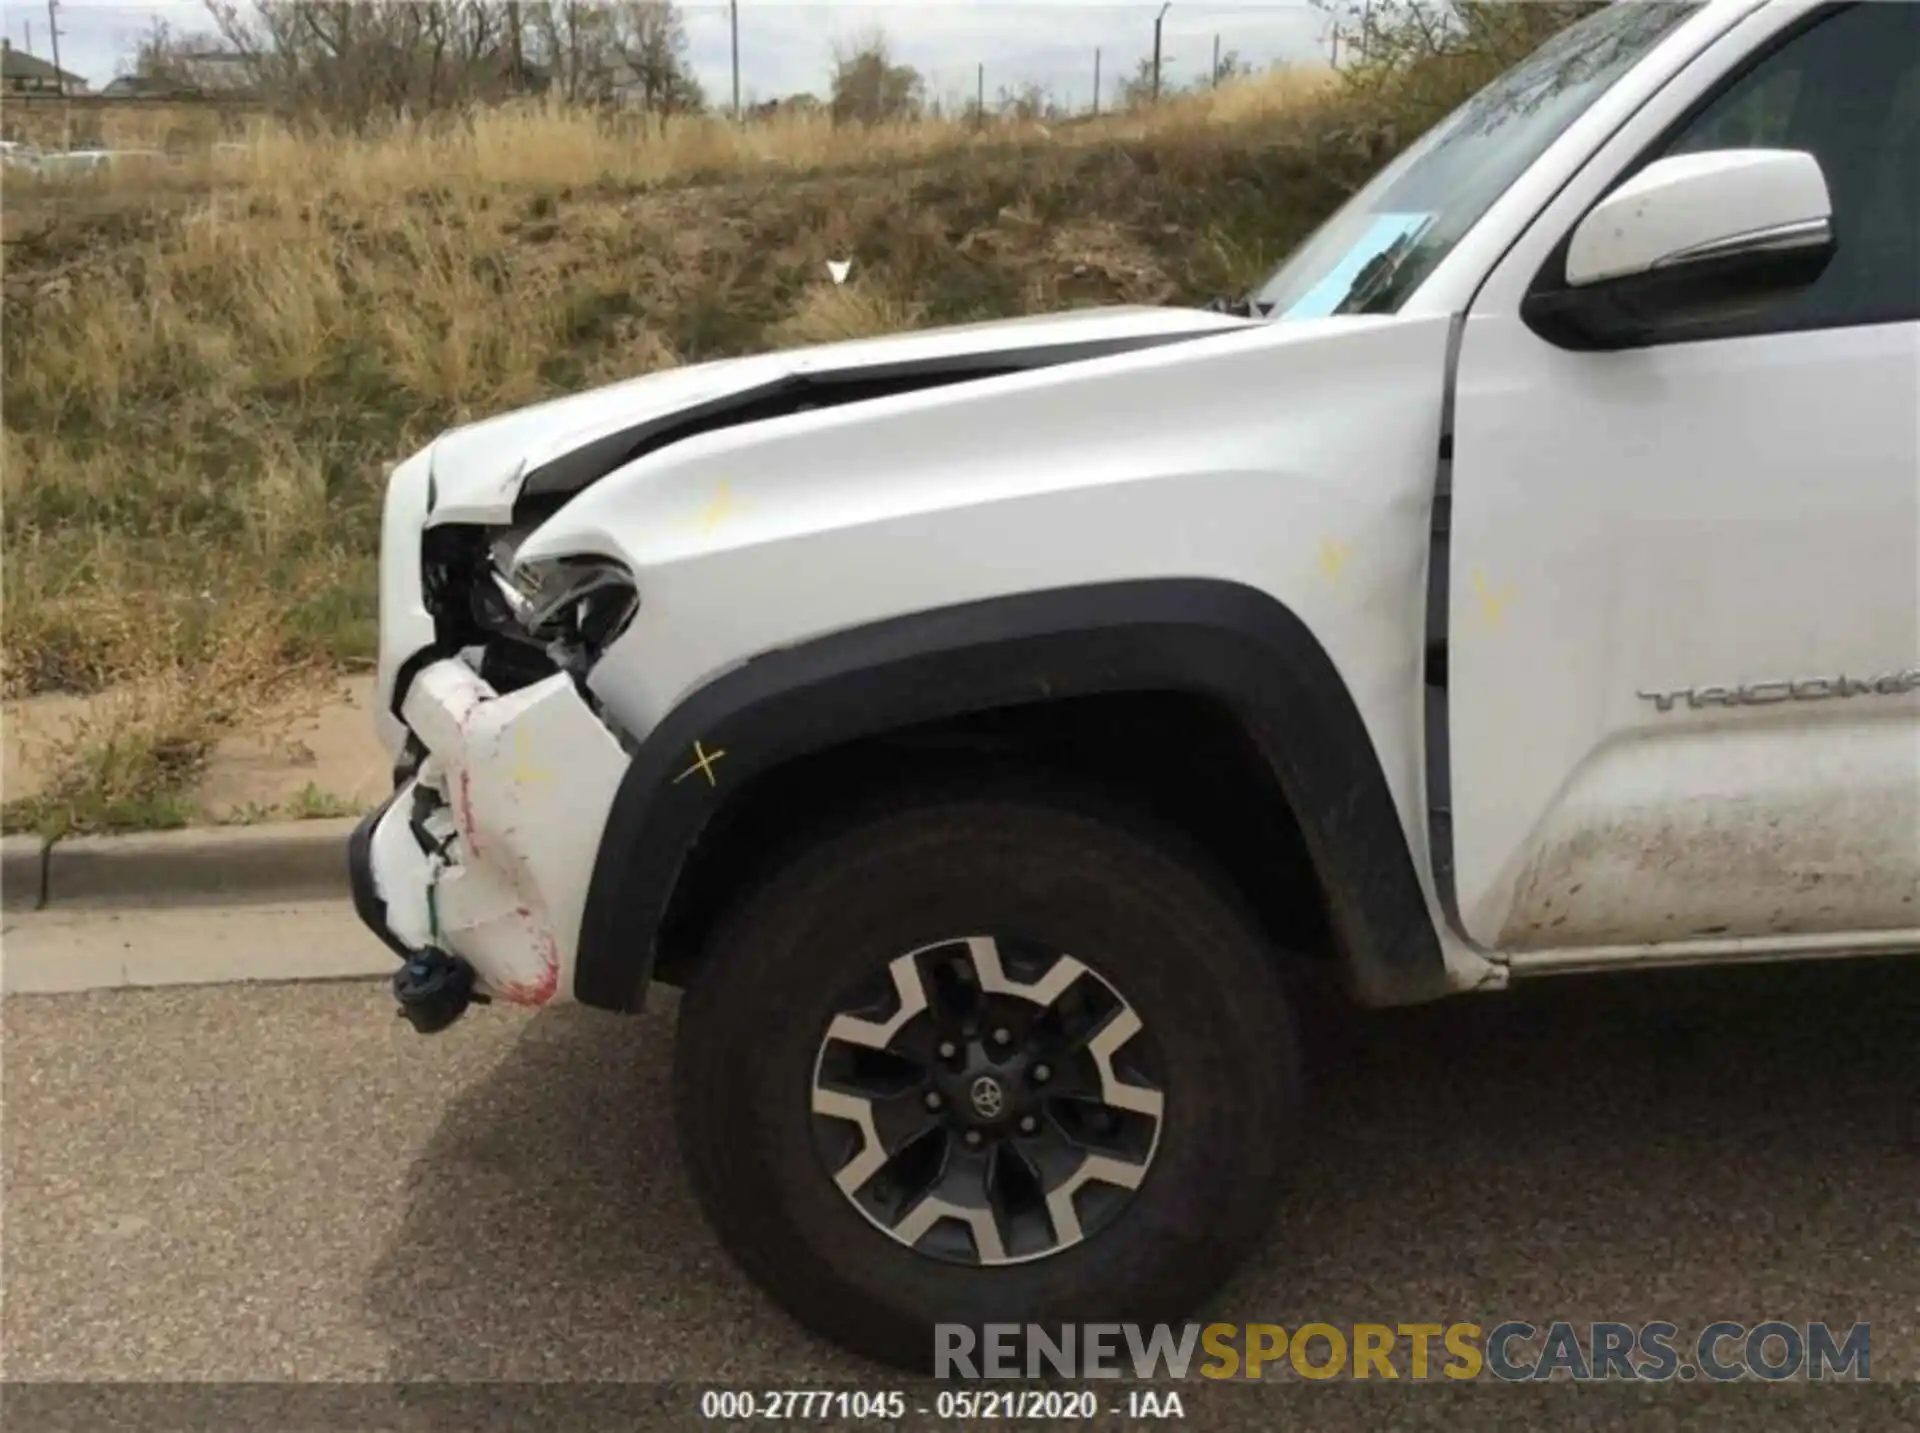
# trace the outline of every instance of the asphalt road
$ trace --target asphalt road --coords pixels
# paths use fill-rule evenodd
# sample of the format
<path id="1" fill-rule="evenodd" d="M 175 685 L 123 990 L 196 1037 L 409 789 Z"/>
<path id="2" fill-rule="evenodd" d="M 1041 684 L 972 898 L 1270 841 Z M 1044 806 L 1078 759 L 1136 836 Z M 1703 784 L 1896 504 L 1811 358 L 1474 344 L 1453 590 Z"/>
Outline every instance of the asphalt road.
<path id="1" fill-rule="evenodd" d="M 379 984 L 355 982 L 11 997 L 4 1004 L 4 1373 L 9 1380 L 374 1380 L 666 1381 L 651 1405 L 664 1423 L 691 1421 L 700 1387 L 888 1386 L 895 1379 L 801 1333 L 734 1272 L 699 1219 L 673 1148 L 667 1096 L 673 1001 L 630 1021 L 576 1008 L 529 1015 L 489 1008 L 429 1040 L 392 1017 Z M 1316 1106 L 1308 1153 L 1269 1242 L 1213 1312 L 1227 1321 L 1647 1321 L 1871 1320 L 1876 1384 L 1920 1377 L 1920 960 L 1562 980 L 1418 1010 L 1314 1021 Z M 1596 1427 L 1628 1412 L 1696 1426 L 1753 1427 L 1764 1412 L 1833 1427 L 1893 1426 L 1920 1413 L 1899 1391 L 1854 1388 L 1474 1389 L 1294 1384 L 1291 1390 L 1188 1388 L 1192 1426 Z"/>

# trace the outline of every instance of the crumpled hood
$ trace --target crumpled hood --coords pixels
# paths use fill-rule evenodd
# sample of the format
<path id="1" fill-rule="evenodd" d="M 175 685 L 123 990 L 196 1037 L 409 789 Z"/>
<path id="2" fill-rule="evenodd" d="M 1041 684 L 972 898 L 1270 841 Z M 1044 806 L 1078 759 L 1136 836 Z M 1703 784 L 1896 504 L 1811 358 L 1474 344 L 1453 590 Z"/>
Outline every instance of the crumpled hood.
<path id="1" fill-rule="evenodd" d="M 1006 371 L 1010 367 L 1041 367 L 1242 327 L 1257 321 L 1196 309 L 1125 305 L 957 326 L 774 352 L 671 369 L 521 409 L 445 432 L 430 446 L 433 499 L 427 523 L 506 524 L 522 492 L 571 493 L 622 466 L 642 448 L 672 442 L 677 434 L 756 420 L 755 401 L 816 382 L 845 388 L 865 380 L 931 385 Z"/>

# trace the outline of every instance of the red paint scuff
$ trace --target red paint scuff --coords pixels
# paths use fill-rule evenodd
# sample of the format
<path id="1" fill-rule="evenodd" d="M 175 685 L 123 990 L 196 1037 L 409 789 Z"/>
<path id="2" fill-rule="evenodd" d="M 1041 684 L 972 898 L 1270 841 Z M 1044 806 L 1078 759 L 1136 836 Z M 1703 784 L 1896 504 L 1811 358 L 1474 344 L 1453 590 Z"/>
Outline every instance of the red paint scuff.
<path id="1" fill-rule="evenodd" d="M 472 805 L 470 773 L 469 769 L 461 767 L 455 793 L 456 814 L 471 857 L 477 861 L 481 856 L 481 847 L 478 840 Z"/>
<path id="2" fill-rule="evenodd" d="M 538 1007 L 550 1002 L 557 992 L 559 976 L 559 962 L 557 944 L 549 932 L 535 928 L 530 932 L 542 964 L 541 975 L 535 980 L 510 982 L 499 988 L 498 997 L 508 1003 L 524 1006 Z M 523 907 L 519 914 L 527 915 Z"/>

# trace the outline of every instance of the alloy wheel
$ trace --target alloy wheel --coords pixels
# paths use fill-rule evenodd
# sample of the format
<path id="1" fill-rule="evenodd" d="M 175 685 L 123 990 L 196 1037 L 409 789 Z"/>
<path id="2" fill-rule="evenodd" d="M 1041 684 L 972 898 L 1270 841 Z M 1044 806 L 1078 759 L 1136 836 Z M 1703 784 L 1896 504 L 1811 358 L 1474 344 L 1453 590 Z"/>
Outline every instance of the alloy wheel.
<path id="1" fill-rule="evenodd" d="M 1159 1143 L 1165 1102 L 1155 1045 L 1140 1016 L 1113 985 L 1081 959 L 1017 939 L 976 936 L 929 944 L 893 959 L 864 989 L 850 992 L 826 1027 L 815 1062 L 811 1096 L 814 1144 L 836 1186 L 869 1222 L 902 1244 L 943 1262 L 1000 1266 L 1044 1258 L 1081 1242 L 1118 1217 L 1145 1180 Z"/>

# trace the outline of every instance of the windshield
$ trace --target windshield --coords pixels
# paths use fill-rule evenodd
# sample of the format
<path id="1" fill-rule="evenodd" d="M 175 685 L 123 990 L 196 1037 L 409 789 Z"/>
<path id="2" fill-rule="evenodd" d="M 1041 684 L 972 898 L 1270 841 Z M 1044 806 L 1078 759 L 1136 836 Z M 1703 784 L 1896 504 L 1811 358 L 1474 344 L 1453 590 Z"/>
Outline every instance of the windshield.
<path id="1" fill-rule="evenodd" d="M 1285 261 L 1252 297 L 1255 312 L 1286 319 L 1394 311 L 1472 226 L 1569 125 L 1683 18 L 1697 9 L 1697 0 L 1620 0 L 1559 33 L 1439 123 L 1378 175 Z"/>

